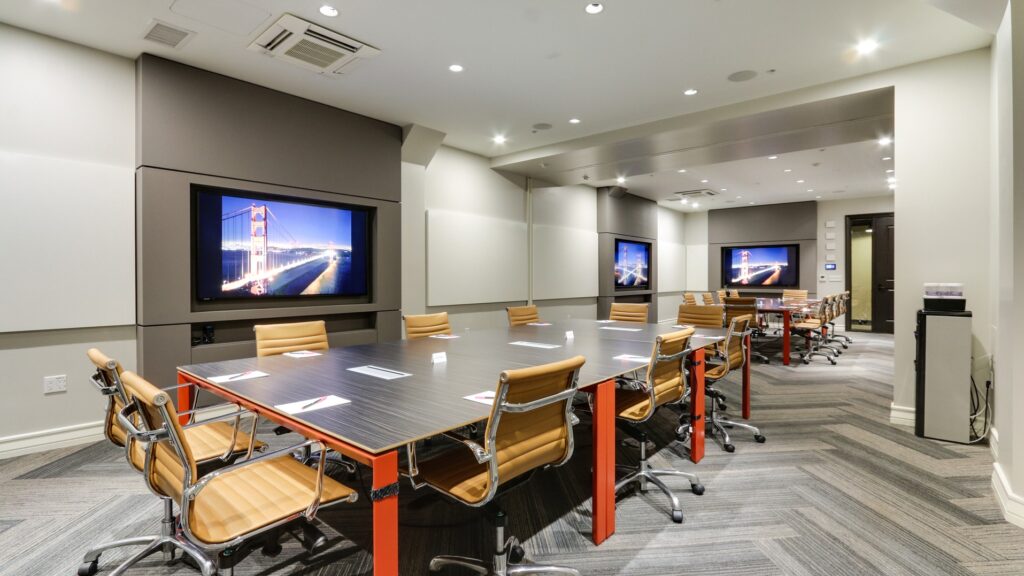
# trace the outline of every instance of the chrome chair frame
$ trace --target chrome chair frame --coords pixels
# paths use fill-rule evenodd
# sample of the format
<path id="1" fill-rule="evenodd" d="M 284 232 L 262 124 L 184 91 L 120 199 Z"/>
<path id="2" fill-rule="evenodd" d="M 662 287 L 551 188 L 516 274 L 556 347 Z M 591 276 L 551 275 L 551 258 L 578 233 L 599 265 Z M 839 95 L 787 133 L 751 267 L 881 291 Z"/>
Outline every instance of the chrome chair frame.
<path id="1" fill-rule="evenodd" d="M 719 417 L 719 413 L 725 414 L 725 404 L 718 399 L 724 400 L 724 396 L 714 387 L 715 382 L 706 386 L 706 391 L 710 399 L 711 411 L 706 423 L 706 434 L 714 438 L 721 437 L 723 448 L 728 452 L 734 452 L 735 447 L 732 443 L 727 428 L 739 428 L 747 430 L 753 433 L 755 442 L 764 443 L 766 438 L 758 427 L 742 422 L 738 422 L 727 418 Z M 730 326 L 729 336 L 724 345 L 725 350 L 724 361 L 729 363 L 728 350 L 731 338 L 740 338 L 741 351 L 746 359 L 747 351 L 746 336 L 752 333 L 748 323 L 747 331 L 737 332 Z M 736 324 L 734 319 L 732 324 Z"/>
<path id="2" fill-rule="evenodd" d="M 835 351 L 830 348 L 821 346 L 824 344 L 821 329 L 805 329 L 795 328 L 791 329 L 799 335 L 803 335 L 809 343 L 808 348 L 801 357 L 801 361 L 805 364 L 809 364 L 811 359 L 815 356 L 820 356 L 826 358 L 833 365 L 837 364 Z M 817 316 L 824 324 L 826 317 L 826 300 L 823 299 L 818 307 Z"/>

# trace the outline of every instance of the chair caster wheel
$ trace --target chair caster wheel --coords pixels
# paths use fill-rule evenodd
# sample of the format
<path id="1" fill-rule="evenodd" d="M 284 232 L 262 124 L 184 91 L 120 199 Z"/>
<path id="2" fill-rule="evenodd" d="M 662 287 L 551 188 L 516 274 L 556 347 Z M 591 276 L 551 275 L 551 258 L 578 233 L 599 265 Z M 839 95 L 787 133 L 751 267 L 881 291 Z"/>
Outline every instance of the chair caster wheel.
<path id="1" fill-rule="evenodd" d="M 97 573 L 98 567 L 98 559 L 90 562 L 86 562 L 80 565 L 77 572 L 78 576 L 92 576 Z"/>
<path id="2" fill-rule="evenodd" d="M 680 524 L 683 522 L 683 514 L 681 510 L 673 510 L 671 514 L 672 521 L 675 523 Z"/>
<path id="3" fill-rule="evenodd" d="M 831 357 L 829 360 L 831 364 L 832 365 L 836 365 L 837 363 L 835 359 L 831 359 Z"/>
<path id="4" fill-rule="evenodd" d="M 810 363 L 811 362 L 807 359 L 805 359 L 802 361 L 805 365 L 809 365 Z"/>
<path id="5" fill-rule="evenodd" d="M 754 436 L 755 441 L 758 443 L 765 443 L 766 439 L 767 438 L 763 435 L 759 434 Z"/>
<path id="6" fill-rule="evenodd" d="M 274 542 L 272 543 L 268 543 L 263 546 L 261 550 L 262 554 L 269 557 L 274 557 L 281 553 L 283 549 L 282 545 L 278 542 Z"/>
<path id="7" fill-rule="evenodd" d="M 513 564 L 517 564 L 521 562 L 525 557 L 525 551 L 521 545 L 516 544 L 511 547 L 508 558 L 509 562 Z"/>
<path id="8" fill-rule="evenodd" d="M 731 444 L 725 444 L 723 448 L 727 451 L 725 452 L 733 453 L 735 450 L 735 446 Z"/>
<path id="9" fill-rule="evenodd" d="M 692 484 L 691 489 L 692 493 L 699 496 L 705 494 L 705 487 L 701 484 Z"/>

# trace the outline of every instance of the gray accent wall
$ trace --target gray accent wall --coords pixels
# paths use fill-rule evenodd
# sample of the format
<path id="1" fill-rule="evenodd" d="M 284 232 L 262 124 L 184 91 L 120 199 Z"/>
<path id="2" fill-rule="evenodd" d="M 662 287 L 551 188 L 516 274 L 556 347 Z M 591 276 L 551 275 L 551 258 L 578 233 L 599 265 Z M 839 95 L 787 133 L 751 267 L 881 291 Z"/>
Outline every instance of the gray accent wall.
<path id="1" fill-rule="evenodd" d="M 341 346 L 397 339 L 401 334 L 401 128 L 349 112 L 145 54 L 136 61 L 137 136 L 136 181 L 136 313 L 139 371 L 156 382 L 173 382 L 177 365 L 250 356 L 255 354 L 253 324 L 325 319 L 332 345 Z M 200 302 L 193 295 L 192 264 L 192 188 L 197 185 L 289 197 L 301 200 L 334 202 L 373 209 L 370 296 L 360 298 L 298 298 L 279 300 Z M 213 329 L 216 339 L 211 343 L 197 343 L 204 330 Z"/>
<path id="2" fill-rule="evenodd" d="M 648 266 L 656 266 L 658 261 L 658 208 L 655 202 L 626 193 L 622 195 L 621 188 L 613 187 L 597 188 L 598 274 L 599 278 L 597 312 L 598 318 L 608 318 L 612 302 L 646 302 L 650 304 L 648 322 L 656 322 L 658 318 L 657 303 L 657 274 L 651 274 L 650 290 L 641 290 L 617 292 L 614 285 L 614 247 L 616 238 L 646 242 L 653 246 Z"/>
<path id="3" fill-rule="evenodd" d="M 721 267 L 721 249 L 727 246 L 742 245 L 799 244 L 800 288 L 814 292 L 816 288 L 817 236 L 817 203 L 813 201 L 726 209 L 708 211 L 708 286 L 711 291 L 722 288 Z M 781 288 L 750 288 L 743 292 L 778 293 Z"/>

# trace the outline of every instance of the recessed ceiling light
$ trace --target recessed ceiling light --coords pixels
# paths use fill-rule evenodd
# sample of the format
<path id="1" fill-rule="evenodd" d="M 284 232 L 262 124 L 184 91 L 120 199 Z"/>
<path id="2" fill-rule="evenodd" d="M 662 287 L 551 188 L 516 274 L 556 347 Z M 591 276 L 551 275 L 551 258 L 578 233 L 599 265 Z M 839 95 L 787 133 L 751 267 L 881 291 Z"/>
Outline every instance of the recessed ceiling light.
<path id="1" fill-rule="evenodd" d="M 749 205 L 754 205 L 755 203 L 756 202 L 753 201 L 749 202 Z"/>
<path id="2" fill-rule="evenodd" d="M 743 197 L 742 195 L 738 195 L 737 194 L 736 199 L 742 199 Z"/>
<path id="3" fill-rule="evenodd" d="M 888 146 L 892 143 L 892 139 L 889 137 L 882 137 L 878 139 L 878 144 L 881 146 Z"/>
<path id="4" fill-rule="evenodd" d="M 461 72 L 465 69 L 464 68 L 463 66 L 459 64 L 451 64 L 448 69 L 452 72 L 457 72 L 455 73 Z"/>
<path id="5" fill-rule="evenodd" d="M 801 184 L 806 182 L 804 181 L 806 180 L 800 179 L 796 181 L 796 182 Z"/>
<path id="6" fill-rule="evenodd" d="M 888 188 L 891 190 L 895 190 L 897 187 L 898 186 L 894 183 L 892 183 L 888 185 Z"/>
<path id="7" fill-rule="evenodd" d="M 334 17 L 338 16 L 339 12 L 335 7 L 326 4 L 319 7 L 319 12 L 323 15 L 329 17 Z"/>
<path id="8" fill-rule="evenodd" d="M 698 90 L 693 88 L 689 88 L 684 91 L 684 95 L 688 96 L 692 96 L 698 94 Z"/>
<path id="9" fill-rule="evenodd" d="M 728 190 L 725 188 L 721 188 L 720 190 L 721 192 L 725 192 Z"/>
<path id="10" fill-rule="evenodd" d="M 578 124 L 581 122 L 579 118 L 571 118 L 569 121 L 570 124 Z"/>
<path id="11" fill-rule="evenodd" d="M 888 169 L 887 168 L 886 173 L 892 173 L 895 171 L 892 169 Z"/>
<path id="12" fill-rule="evenodd" d="M 709 182 L 709 180 L 707 179 L 702 179 L 701 182 L 705 184 Z"/>
<path id="13" fill-rule="evenodd" d="M 501 134 L 500 134 L 493 136 L 492 141 L 496 144 L 502 144 L 506 143 L 507 140 L 505 136 Z"/>
<path id="14" fill-rule="evenodd" d="M 697 208 L 699 207 L 699 203 L 698 202 L 694 202 L 692 205 L 693 208 Z"/>
<path id="15" fill-rule="evenodd" d="M 586 5 L 585 10 L 587 14 L 595 15 L 600 13 L 604 10 L 604 6 L 601 3 L 595 2 Z"/>
<path id="16" fill-rule="evenodd" d="M 774 160 L 778 159 L 778 157 L 777 155 L 773 155 L 768 157 L 769 160 Z"/>
<path id="17" fill-rule="evenodd" d="M 870 38 L 861 40 L 856 46 L 857 53 L 863 56 L 868 55 L 876 51 L 879 46 L 878 42 L 875 39 Z"/>
<path id="18" fill-rule="evenodd" d="M 684 198 L 681 199 L 681 203 L 683 204 L 687 204 L 688 203 L 688 199 L 684 197 Z"/>
<path id="19" fill-rule="evenodd" d="M 890 161 L 893 159 L 890 157 L 883 157 L 882 160 L 885 161 Z"/>
<path id="20" fill-rule="evenodd" d="M 618 184 L 623 184 L 626 182 L 626 178 L 622 176 L 619 176 L 616 181 L 617 181 Z"/>
<path id="21" fill-rule="evenodd" d="M 685 173 L 688 171 L 685 169 L 680 169 L 676 172 L 681 173 Z"/>
<path id="22" fill-rule="evenodd" d="M 814 198 L 818 199 L 821 199 L 822 197 L 819 195 Z"/>
<path id="23" fill-rule="evenodd" d="M 891 184 L 895 184 L 897 180 L 896 179 L 895 177 L 891 177 L 887 178 L 887 183 Z"/>
<path id="24" fill-rule="evenodd" d="M 786 173 L 788 173 L 792 172 L 792 170 L 787 168 L 788 169 L 784 169 L 785 174 Z"/>
<path id="25" fill-rule="evenodd" d="M 808 189 L 807 192 L 809 193 L 813 193 L 814 191 L 814 189 Z"/>

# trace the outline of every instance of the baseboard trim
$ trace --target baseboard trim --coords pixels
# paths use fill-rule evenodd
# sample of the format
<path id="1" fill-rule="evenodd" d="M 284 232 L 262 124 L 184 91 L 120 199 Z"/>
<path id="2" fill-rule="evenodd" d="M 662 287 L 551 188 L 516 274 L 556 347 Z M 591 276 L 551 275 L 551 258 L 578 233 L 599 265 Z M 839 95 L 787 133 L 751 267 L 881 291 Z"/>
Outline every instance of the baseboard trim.
<path id="1" fill-rule="evenodd" d="M 98 421 L 4 437 L 0 437 L 0 460 L 48 450 L 73 446 L 99 441 L 104 438 L 103 432 L 104 422 Z"/>
<path id="2" fill-rule="evenodd" d="M 998 454 L 999 435 L 997 429 L 993 427 L 989 429 L 988 442 L 993 461 L 997 462 L 999 461 Z"/>
<path id="3" fill-rule="evenodd" d="M 995 496 L 1004 517 L 1007 521 L 1020 527 L 1024 527 L 1024 498 L 1014 493 L 1000 464 L 997 461 L 993 466 L 992 484 Z"/>
<path id="4" fill-rule="evenodd" d="M 892 402 L 890 413 L 890 424 L 914 427 L 916 423 L 916 410 L 914 407 L 900 406 Z"/>

